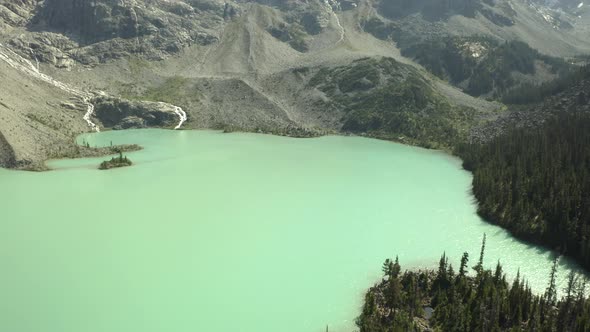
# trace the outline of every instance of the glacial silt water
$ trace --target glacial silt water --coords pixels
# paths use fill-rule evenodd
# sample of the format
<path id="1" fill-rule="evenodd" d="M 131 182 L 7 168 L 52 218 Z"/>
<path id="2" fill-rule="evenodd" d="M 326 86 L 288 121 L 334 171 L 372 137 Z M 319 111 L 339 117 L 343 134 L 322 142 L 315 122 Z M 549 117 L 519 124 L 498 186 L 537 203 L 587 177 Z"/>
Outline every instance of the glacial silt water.
<path id="1" fill-rule="evenodd" d="M 462 170 L 460 161 L 442 153 L 366 138 L 338 137 L 299 139 L 251 134 L 227 134 L 211 131 L 132 130 L 85 135 L 79 138 L 97 146 L 138 142 L 145 150 L 128 154 L 135 166 L 101 172 L 95 168 L 104 158 L 53 161 L 49 164 L 55 171 L 37 173 L 0 170 L 0 331 L 21 332 L 277 332 L 296 332 L 353 331 L 366 289 L 379 279 L 382 260 L 398 254 L 403 268 L 435 267 L 440 255 L 445 251 L 456 267 L 464 250 L 471 254 L 470 266 L 475 265 L 483 233 L 487 234 L 485 265 L 492 268 L 499 259 L 510 277 L 519 269 L 537 291 L 545 289 L 553 255 L 549 251 L 514 240 L 508 233 L 479 219 L 470 191 L 471 174 Z M 559 272 L 562 280 L 573 265 L 562 259 Z"/>

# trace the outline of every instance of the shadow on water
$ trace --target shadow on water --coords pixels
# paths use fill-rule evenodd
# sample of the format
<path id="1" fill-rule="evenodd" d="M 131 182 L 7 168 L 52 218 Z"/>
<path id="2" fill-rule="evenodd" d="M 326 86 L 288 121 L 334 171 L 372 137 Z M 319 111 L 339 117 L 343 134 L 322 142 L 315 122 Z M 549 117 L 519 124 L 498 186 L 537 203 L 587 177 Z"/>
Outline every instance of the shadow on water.
<path id="1" fill-rule="evenodd" d="M 500 237 L 505 234 L 508 234 L 511 239 L 540 256 L 546 256 L 552 261 L 558 258 L 558 271 L 574 271 L 578 276 L 583 278 L 586 281 L 590 281 L 590 273 L 582 267 L 572 258 L 566 255 L 561 254 L 556 250 L 546 245 L 539 243 L 535 243 L 520 237 L 510 230 L 502 227 L 493 222 L 486 219 L 478 213 L 479 202 L 474 194 L 472 185 L 473 177 L 472 173 L 462 168 L 462 170 L 470 174 L 471 182 L 465 193 L 469 198 L 470 203 L 473 205 L 479 219 L 484 223 L 494 228 L 493 236 Z M 548 268 L 547 272 L 547 276 L 549 276 L 551 271 Z"/>

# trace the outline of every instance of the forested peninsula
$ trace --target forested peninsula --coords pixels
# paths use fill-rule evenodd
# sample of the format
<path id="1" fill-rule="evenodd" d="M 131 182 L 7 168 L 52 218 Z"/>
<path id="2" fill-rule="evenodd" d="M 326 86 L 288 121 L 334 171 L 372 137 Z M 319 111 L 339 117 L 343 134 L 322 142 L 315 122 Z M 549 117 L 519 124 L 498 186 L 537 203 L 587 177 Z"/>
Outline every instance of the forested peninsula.
<path id="1" fill-rule="evenodd" d="M 572 76 L 541 86 L 521 86 L 519 102 L 544 100 L 540 103 L 531 104 L 511 113 L 509 118 L 500 119 L 472 137 L 469 143 L 457 144 L 455 154 L 462 158 L 464 168 L 473 173 L 472 191 L 478 203 L 478 213 L 486 220 L 503 227 L 519 238 L 549 247 L 574 258 L 586 269 L 590 268 L 590 119 L 590 72 L 587 66 Z M 558 298 L 555 284 L 558 258 L 555 259 L 544 294 L 534 294 L 526 281 L 519 273 L 513 281 L 508 281 L 499 261 L 494 270 L 483 268 L 485 236 L 478 262 L 470 269 L 468 253 L 463 253 L 456 272 L 444 253 L 441 258 L 437 270 L 402 271 L 398 259 L 385 261 L 383 266 L 384 278 L 367 292 L 362 312 L 356 322 L 361 332 L 427 331 L 590 331 L 590 299 L 586 297 L 586 281 L 571 272 L 568 276 L 563 298 Z"/>
<path id="2" fill-rule="evenodd" d="M 548 287 L 543 294 L 537 295 L 532 292 L 525 278 L 519 275 L 509 283 L 499 261 L 494 270 L 483 268 L 485 237 L 478 262 L 470 269 L 468 253 L 464 253 L 459 262 L 459 268 L 457 272 L 444 253 L 440 259 L 437 270 L 402 271 L 399 261 L 387 259 L 383 265 L 383 279 L 367 292 L 362 312 L 356 322 L 361 332 L 452 331 L 538 331 L 542 332 L 565 331 L 590 331 L 590 300 L 584 294 L 587 284 L 573 273 L 569 274 L 563 297 L 557 298 L 556 277 L 557 257 L 549 274 Z"/>
<path id="3" fill-rule="evenodd" d="M 514 129 L 484 145 L 469 145 L 462 148 L 460 154 L 464 160 L 464 167 L 473 172 L 473 192 L 479 203 L 478 211 L 484 218 L 510 230 L 515 235 L 533 242 L 548 245 L 563 253 L 575 257 L 585 268 L 590 268 L 590 227 L 588 223 L 590 216 L 590 130 L 590 113 L 563 113 L 549 120 L 539 128 L 531 129 L 524 128 Z"/>
<path id="4" fill-rule="evenodd" d="M 506 228 L 514 235 L 524 240 L 547 246 L 575 259 L 586 269 L 590 268 L 590 92 L 590 71 L 588 66 L 580 68 L 579 75 L 572 76 L 565 86 L 547 93 L 543 103 L 530 105 L 522 110 L 513 113 L 501 128 L 499 120 L 488 132 L 480 135 L 479 140 L 457 145 L 455 152 L 463 161 L 463 167 L 473 173 L 472 191 L 478 203 L 478 213 L 486 220 Z"/>

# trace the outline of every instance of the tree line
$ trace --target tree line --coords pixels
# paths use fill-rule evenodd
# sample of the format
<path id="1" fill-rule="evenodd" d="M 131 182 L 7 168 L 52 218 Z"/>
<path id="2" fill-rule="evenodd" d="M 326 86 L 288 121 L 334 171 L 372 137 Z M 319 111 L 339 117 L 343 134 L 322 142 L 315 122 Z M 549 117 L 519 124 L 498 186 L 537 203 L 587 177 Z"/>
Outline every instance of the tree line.
<path id="1" fill-rule="evenodd" d="M 535 128 L 521 128 L 513 129 L 485 144 L 466 144 L 457 148 L 457 152 L 464 162 L 464 168 L 473 172 L 473 193 L 478 201 L 478 213 L 487 220 L 506 228 L 520 238 L 547 245 L 575 258 L 586 268 L 590 267 L 590 114 L 581 112 L 565 112 L 548 119 L 542 126 Z"/>
<path id="2" fill-rule="evenodd" d="M 545 98 L 552 96 L 564 91 L 581 81 L 590 78 L 590 65 L 584 65 L 574 70 L 568 71 L 562 75 L 553 80 L 539 84 L 528 83 L 522 84 L 518 87 L 511 89 L 502 96 L 502 102 L 509 104 L 528 104 L 540 102 Z"/>

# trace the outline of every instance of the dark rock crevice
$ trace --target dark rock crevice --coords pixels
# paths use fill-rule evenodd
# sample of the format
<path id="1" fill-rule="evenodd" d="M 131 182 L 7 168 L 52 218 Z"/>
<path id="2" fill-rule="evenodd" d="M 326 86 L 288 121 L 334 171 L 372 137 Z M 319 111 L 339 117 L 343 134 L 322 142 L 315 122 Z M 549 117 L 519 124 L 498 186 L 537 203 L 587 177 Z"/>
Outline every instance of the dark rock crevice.
<path id="1" fill-rule="evenodd" d="M 16 158 L 14 150 L 10 144 L 7 141 L 1 131 L 0 134 L 0 167 L 9 168 L 16 167 L 17 163 L 16 162 Z"/>

